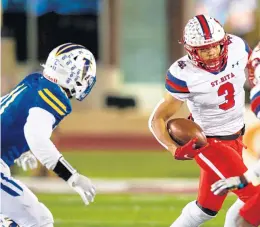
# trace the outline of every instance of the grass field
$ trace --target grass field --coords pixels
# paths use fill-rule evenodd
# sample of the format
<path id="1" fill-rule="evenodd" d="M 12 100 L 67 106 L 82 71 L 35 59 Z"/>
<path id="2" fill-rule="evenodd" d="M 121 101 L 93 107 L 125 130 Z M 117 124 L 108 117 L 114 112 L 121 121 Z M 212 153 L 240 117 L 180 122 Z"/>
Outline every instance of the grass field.
<path id="1" fill-rule="evenodd" d="M 55 219 L 55 227 L 118 227 L 165 227 L 170 225 L 178 216 L 185 205 L 190 201 L 194 200 L 196 196 L 188 195 L 182 195 L 138 194 L 101 195 L 97 195 L 95 202 L 89 206 L 84 206 L 78 195 L 58 195 L 38 194 L 39 199 L 49 207 L 53 214 Z M 235 197 L 231 196 L 226 201 L 222 210 L 216 218 L 203 225 L 206 227 L 223 227 L 225 212 L 230 205 L 234 202 Z"/>
<path id="2" fill-rule="evenodd" d="M 74 154 L 70 152 L 68 153 L 64 153 L 65 157 L 80 170 L 93 177 L 97 177 L 106 176 L 110 178 L 130 178 L 137 177 L 139 178 L 146 177 L 150 178 L 163 177 L 161 178 L 168 177 L 172 178 L 177 177 L 186 177 L 190 178 L 199 176 L 199 169 L 196 165 L 195 161 L 177 161 L 173 158 L 169 152 L 146 152 L 142 151 L 128 152 L 123 151 L 113 152 L 102 152 L 85 152 Z"/>
<path id="3" fill-rule="evenodd" d="M 159 152 L 157 151 L 152 152 L 136 151 L 133 152 L 119 151 L 114 152 L 100 151 L 82 152 L 64 152 L 63 154 L 68 161 L 82 173 L 90 177 L 101 178 L 199 178 L 199 169 L 194 161 L 176 161 L 169 152 L 163 151 Z M 26 172 L 19 171 L 19 174 L 26 175 Z"/>
<path id="4" fill-rule="evenodd" d="M 78 194 L 37 194 L 40 200 L 49 207 L 53 214 L 55 219 L 55 227 L 154 227 L 164 227 L 169 226 L 179 215 L 183 207 L 189 202 L 196 199 L 196 195 L 183 194 L 179 195 L 161 194 L 99 194 L 96 196 L 95 203 L 85 207 Z M 93 178 L 121 179 L 138 178 L 199 178 L 199 169 L 194 161 L 177 161 L 167 152 L 146 152 L 142 151 L 138 152 L 115 151 L 117 152 L 91 151 L 93 152 L 63 152 L 66 159 L 83 174 Z M 217 217 L 204 225 L 206 227 L 222 227 L 224 222 L 225 212 L 234 201 L 236 197 L 230 196 L 226 201 L 222 210 Z M 24 173 L 20 172 L 18 173 L 24 175 Z"/>

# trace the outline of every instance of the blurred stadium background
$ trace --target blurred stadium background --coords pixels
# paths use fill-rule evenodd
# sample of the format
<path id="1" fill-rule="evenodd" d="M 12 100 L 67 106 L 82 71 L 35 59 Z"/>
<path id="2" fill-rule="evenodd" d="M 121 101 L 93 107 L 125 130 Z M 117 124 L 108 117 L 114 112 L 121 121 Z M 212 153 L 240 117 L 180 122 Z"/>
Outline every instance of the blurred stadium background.
<path id="1" fill-rule="evenodd" d="M 84 208 L 79 196 L 73 194 L 66 184 L 41 167 L 31 172 L 23 172 L 16 167 L 12 169 L 14 175 L 26 183 L 53 212 L 57 226 L 82 226 L 117 227 L 133 226 L 137 227 L 156 226 L 169 226 L 179 214 L 186 203 L 196 198 L 199 170 L 193 161 L 182 162 L 173 160 L 170 154 L 162 149 L 149 132 L 147 125 L 149 115 L 164 93 L 164 79 L 167 68 L 176 60 L 184 54 L 184 48 L 177 43 L 181 37 L 183 28 L 188 19 L 199 13 L 207 13 L 217 18 L 225 26 L 226 31 L 243 37 L 252 48 L 260 40 L 260 0 L 107 0 L 1 0 L 1 95 L 5 94 L 20 80 L 29 73 L 41 70 L 40 63 L 44 62 L 49 52 L 56 46 L 66 42 L 75 42 L 83 45 L 93 52 L 97 61 L 97 85 L 84 103 L 73 101 L 73 114 L 63 121 L 53 135 L 53 140 L 65 157 L 81 172 L 92 178 L 96 184 L 99 193 L 94 204 Z M 247 165 L 254 162 L 260 153 L 260 125 L 247 105 L 246 114 L 247 130 L 245 141 L 249 148 L 244 154 Z M 211 221 L 203 226 L 223 226 L 225 212 L 236 197 L 230 196 L 216 219 Z M 186 117 L 189 113 L 185 106 L 175 117 Z"/>

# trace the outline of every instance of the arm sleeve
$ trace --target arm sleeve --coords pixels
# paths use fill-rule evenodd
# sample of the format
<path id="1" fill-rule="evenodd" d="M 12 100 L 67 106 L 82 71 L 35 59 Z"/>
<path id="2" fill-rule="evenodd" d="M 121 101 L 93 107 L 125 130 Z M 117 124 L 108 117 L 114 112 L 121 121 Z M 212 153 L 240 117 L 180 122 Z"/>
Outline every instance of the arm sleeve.
<path id="1" fill-rule="evenodd" d="M 260 160 L 255 164 L 256 165 L 252 167 L 252 171 L 254 171 L 258 178 L 259 177 L 260 179 Z"/>
<path id="2" fill-rule="evenodd" d="M 249 168 L 245 174 L 244 174 L 246 178 L 250 183 L 251 181 L 254 186 L 260 185 L 260 160 L 258 160 L 258 162 L 253 165 L 253 166 Z"/>
<path id="3" fill-rule="evenodd" d="M 31 151 L 41 163 L 49 169 L 54 169 L 58 161 L 62 156 L 50 139 L 53 129 L 53 125 L 55 122 L 55 118 L 52 114 L 45 110 L 38 107 L 34 107 L 29 110 L 29 114 L 26 123 L 24 127 L 24 134 L 29 147 Z"/>

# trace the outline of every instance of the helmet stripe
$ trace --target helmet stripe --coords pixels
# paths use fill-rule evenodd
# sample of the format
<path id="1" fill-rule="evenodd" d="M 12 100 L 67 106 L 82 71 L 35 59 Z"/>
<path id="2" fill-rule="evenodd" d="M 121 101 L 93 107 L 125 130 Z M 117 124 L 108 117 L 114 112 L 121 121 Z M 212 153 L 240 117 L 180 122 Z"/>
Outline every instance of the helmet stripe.
<path id="1" fill-rule="evenodd" d="M 207 21 L 204 15 L 199 15 L 195 17 L 198 19 L 198 20 L 201 26 L 204 36 L 204 37 L 206 40 L 212 38 L 212 35 Z"/>
<path id="2" fill-rule="evenodd" d="M 85 47 L 80 45 L 74 44 L 70 44 L 66 46 L 61 48 L 58 52 L 57 50 L 56 56 L 59 56 L 61 54 L 67 53 L 73 50 L 78 49 L 85 49 Z"/>
<path id="3" fill-rule="evenodd" d="M 63 49 L 68 46 L 73 45 L 73 43 L 67 43 L 62 45 L 61 45 L 57 51 L 56 53 L 58 53 Z"/>

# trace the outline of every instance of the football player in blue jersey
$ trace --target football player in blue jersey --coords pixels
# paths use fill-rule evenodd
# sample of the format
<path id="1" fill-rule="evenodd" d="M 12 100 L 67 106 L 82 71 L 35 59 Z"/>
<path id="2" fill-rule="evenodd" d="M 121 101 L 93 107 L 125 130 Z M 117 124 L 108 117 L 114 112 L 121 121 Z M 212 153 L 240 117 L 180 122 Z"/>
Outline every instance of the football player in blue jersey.
<path id="1" fill-rule="evenodd" d="M 34 73 L 27 76 L 8 94 L 1 98 L 1 151 L 1 157 L 0 161 L 1 165 L 1 208 L 0 213 L 9 217 L 19 225 L 25 227 L 53 227 L 54 220 L 52 215 L 46 206 L 39 202 L 35 195 L 22 183 L 11 176 L 9 167 L 13 165 L 16 160 L 24 169 L 28 166 L 32 168 L 36 167 L 37 159 L 46 167 L 54 172 L 65 181 L 79 194 L 86 205 L 93 201 L 96 193 L 94 186 L 88 178 L 78 173 L 64 158 L 55 146 L 50 139 L 53 129 L 72 111 L 70 99 L 74 97 L 78 100 L 81 101 L 89 94 L 96 81 L 96 65 L 94 55 L 83 46 L 71 43 L 67 43 L 57 47 L 51 51 L 46 62 L 43 66 L 44 68 L 43 73 Z M 27 153 L 30 149 L 31 153 Z"/>

